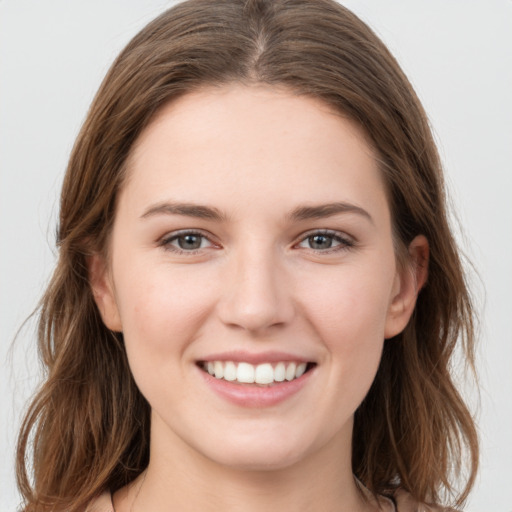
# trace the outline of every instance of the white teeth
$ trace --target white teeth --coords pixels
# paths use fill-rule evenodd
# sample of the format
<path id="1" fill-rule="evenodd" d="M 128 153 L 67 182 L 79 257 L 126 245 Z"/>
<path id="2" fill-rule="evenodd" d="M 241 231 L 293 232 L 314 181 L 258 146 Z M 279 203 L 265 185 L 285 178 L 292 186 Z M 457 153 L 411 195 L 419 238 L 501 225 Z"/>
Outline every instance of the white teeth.
<path id="1" fill-rule="evenodd" d="M 223 378 L 224 372 L 224 366 L 221 361 L 216 361 L 214 364 L 214 373 L 216 378 L 219 379 Z"/>
<path id="2" fill-rule="evenodd" d="M 254 383 L 255 373 L 255 369 L 253 365 L 246 363 L 239 363 L 237 370 L 237 381 L 243 383 Z"/>
<path id="3" fill-rule="evenodd" d="M 296 366 L 295 363 L 291 363 L 287 366 L 285 376 L 286 380 L 290 381 L 294 379 L 295 377 L 296 370 Z"/>
<path id="4" fill-rule="evenodd" d="M 298 378 L 304 374 L 306 369 L 306 363 L 302 363 L 297 366 L 295 374 L 295 377 Z"/>
<path id="5" fill-rule="evenodd" d="M 281 362 L 276 365 L 276 366 L 274 370 L 274 380 L 277 382 L 281 382 L 285 380 L 286 370 L 285 364 Z"/>
<path id="6" fill-rule="evenodd" d="M 223 378 L 228 381 L 232 381 L 236 380 L 237 376 L 237 369 L 234 363 L 232 362 L 227 362 L 224 368 L 224 376 Z"/>
<path id="7" fill-rule="evenodd" d="M 255 376 L 255 382 L 259 384 L 268 384 L 274 382 L 274 371 L 271 364 L 261 364 L 256 367 Z"/>
<path id="8" fill-rule="evenodd" d="M 254 383 L 262 385 L 269 385 L 275 382 L 291 381 L 302 376 L 305 372 L 307 367 L 307 363 L 283 362 L 279 362 L 273 366 L 271 363 L 263 363 L 258 365 L 254 365 L 244 362 L 237 363 L 230 361 L 209 361 L 203 364 L 203 369 L 216 378 L 250 384 Z"/>

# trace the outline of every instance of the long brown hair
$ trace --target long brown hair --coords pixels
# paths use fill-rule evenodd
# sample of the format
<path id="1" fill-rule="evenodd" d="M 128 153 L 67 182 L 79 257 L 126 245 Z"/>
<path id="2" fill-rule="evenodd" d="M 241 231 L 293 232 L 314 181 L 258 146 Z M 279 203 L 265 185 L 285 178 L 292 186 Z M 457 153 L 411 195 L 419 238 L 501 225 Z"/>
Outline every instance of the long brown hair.
<path id="1" fill-rule="evenodd" d="M 105 251 L 128 156 L 136 139 L 162 105 L 201 86 L 231 83 L 261 83 L 287 88 L 294 93 L 318 98 L 358 123 L 376 149 L 388 189 L 398 255 L 418 233 L 426 236 L 430 245 L 429 279 L 418 300 L 415 312 L 404 332 L 387 342 L 375 381 L 355 416 L 352 463 L 355 475 L 373 492 L 390 494 L 400 486 L 420 502 L 439 502 L 447 492 L 458 505 L 463 503 L 473 483 L 479 458 L 475 425 L 451 378 L 450 365 L 455 346 L 460 342 L 470 366 L 474 356 L 473 311 L 458 252 L 447 218 L 441 165 L 424 110 L 399 65 L 376 35 L 355 15 L 332 0 L 189 0 L 162 14 L 133 38 L 111 67 L 98 92 L 72 152 L 62 190 L 58 236 L 59 262 L 40 306 L 39 350 L 46 369 L 45 380 L 28 410 L 20 431 L 17 458 L 17 474 L 26 512 L 65 510 L 76 512 L 104 488 L 114 491 L 134 479 L 148 465 L 150 408 L 133 381 L 120 334 L 109 331 L 102 322 L 89 287 L 86 257 L 96 251 Z M 455 478 L 465 460 L 469 461 L 461 489 L 454 487 Z"/>

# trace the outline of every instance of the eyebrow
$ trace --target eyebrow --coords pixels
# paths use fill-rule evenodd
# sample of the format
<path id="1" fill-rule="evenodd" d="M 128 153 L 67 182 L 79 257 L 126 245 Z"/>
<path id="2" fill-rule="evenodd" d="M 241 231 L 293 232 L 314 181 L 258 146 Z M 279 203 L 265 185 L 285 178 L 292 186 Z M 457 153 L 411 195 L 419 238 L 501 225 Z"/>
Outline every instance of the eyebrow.
<path id="1" fill-rule="evenodd" d="M 159 215 L 181 215 L 191 217 L 216 221 L 220 222 L 225 220 L 226 216 L 218 209 L 214 207 L 187 203 L 162 202 L 148 208 L 140 218 L 147 218 Z M 335 202 L 325 204 L 309 206 L 300 206 L 294 209 L 287 217 L 293 221 L 299 221 L 313 219 L 319 219 L 345 213 L 354 213 L 362 216 L 374 224 L 373 218 L 367 211 L 360 207 L 347 202 Z"/>
<path id="2" fill-rule="evenodd" d="M 344 202 L 335 202 L 331 203 L 311 206 L 302 206 L 298 207 L 292 211 L 289 217 L 293 220 L 299 220 L 319 219 L 345 213 L 351 213 L 363 216 L 374 225 L 374 221 L 370 214 L 364 209 L 356 205 Z"/>
<path id="3" fill-rule="evenodd" d="M 221 221 L 225 220 L 225 216 L 217 208 L 189 203 L 183 203 L 163 202 L 152 206 L 145 211 L 141 217 L 142 218 L 146 218 L 158 215 L 180 215 L 203 219 L 207 219 L 217 221 Z"/>

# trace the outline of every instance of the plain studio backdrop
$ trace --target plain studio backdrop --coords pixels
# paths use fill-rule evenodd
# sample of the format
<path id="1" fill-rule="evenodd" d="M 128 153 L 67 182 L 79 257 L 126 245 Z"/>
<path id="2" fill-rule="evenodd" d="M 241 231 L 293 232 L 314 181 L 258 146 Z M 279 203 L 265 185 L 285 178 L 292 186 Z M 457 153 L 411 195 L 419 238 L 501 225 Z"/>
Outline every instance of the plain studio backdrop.
<path id="1" fill-rule="evenodd" d="M 373 27 L 397 58 L 419 94 L 431 120 L 445 168 L 452 201 L 463 231 L 458 238 L 480 275 L 470 270 L 481 318 L 481 339 L 477 357 L 481 382 L 480 400 L 475 388 L 465 386 L 468 398 L 477 414 L 482 445 L 481 472 L 467 508 L 468 512 L 512 512 L 512 331 L 509 326 L 512 315 L 512 127 L 512 0 L 352 0 L 343 2 Z M 91 100 L 111 62 L 130 38 L 150 20 L 174 3 L 161 0 L 46 0 L 0 0 L 0 369 L 0 511 L 14 511 L 19 503 L 13 468 L 15 438 L 22 411 L 37 382 L 39 371 L 35 350 L 35 322 L 29 320 L 11 349 L 15 333 L 37 304 L 55 262 L 55 235 L 59 190 L 70 151 Z"/>

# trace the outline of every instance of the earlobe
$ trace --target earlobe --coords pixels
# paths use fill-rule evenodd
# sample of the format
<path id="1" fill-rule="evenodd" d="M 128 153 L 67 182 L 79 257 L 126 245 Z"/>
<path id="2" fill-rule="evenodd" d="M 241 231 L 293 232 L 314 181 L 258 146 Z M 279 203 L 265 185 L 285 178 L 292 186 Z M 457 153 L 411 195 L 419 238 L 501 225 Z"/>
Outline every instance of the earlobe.
<path id="1" fill-rule="evenodd" d="M 404 330 L 412 315 L 415 307 L 417 298 L 419 293 L 425 284 L 428 276 L 429 246 L 427 239 L 422 235 L 417 235 L 410 244 L 408 250 L 408 260 L 402 268 L 397 270 L 393 292 L 388 312 L 385 330 L 385 339 L 391 338 Z"/>
<path id="2" fill-rule="evenodd" d="M 122 332 L 122 326 L 115 296 L 114 289 L 107 263 L 104 257 L 97 253 L 87 258 L 87 262 L 89 281 L 93 295 L 95 301 L 105 326 L 112 331 L 118 332 Z"/>

